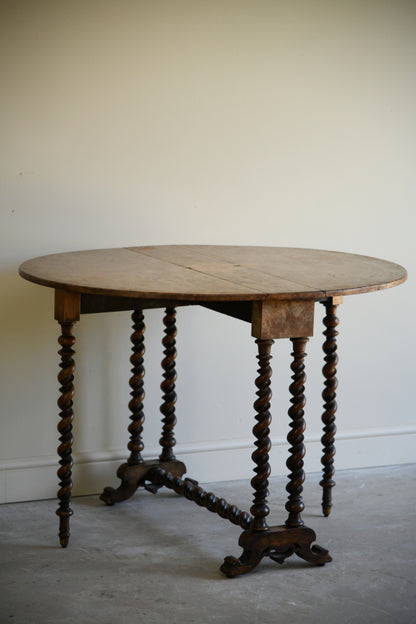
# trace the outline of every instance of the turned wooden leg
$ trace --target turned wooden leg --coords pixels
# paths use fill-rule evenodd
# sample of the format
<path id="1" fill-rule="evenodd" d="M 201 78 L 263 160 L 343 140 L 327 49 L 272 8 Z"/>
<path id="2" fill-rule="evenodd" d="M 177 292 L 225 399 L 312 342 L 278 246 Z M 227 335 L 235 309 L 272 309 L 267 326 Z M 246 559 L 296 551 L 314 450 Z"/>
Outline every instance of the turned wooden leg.
<path id="1" fill-rule="evenodd" d="M 162 448 L 160 456 L 160 461 L 171 461 L 176 459 L 172 449 L 176 443 L 173 433 L 176 422 L 175 409 L 176 398 L 175 387 L 175 382 L 177 378 L 175 365 L 175 361 L 177 353 L 176 348 L 176 312 L 175 308 L 166 308 L 163 321 L 165 326 L 164 335 L 162 342 L 164 349 L 164 359 L 162 360 L 163 376 L 164 380 L 161 385 L 161 389 L 163 393 L 163 402 L 160 409 L 163 416 L 162 436 L 159 441 Z"/>
<path id="2" fill-rule="evenodd" d="M 165 345 L 165 358 L 162 364 L 165 370 L 165 380 L 161 387 L 164 391 L 164 403 L 161 409 L 165 416 L 162 441 L 163 450 L 159 459 L 143 460 L 141 453 L 144 447 L 141 435 L 143 430 L 144 417 L 143 406 L 144 395 L 143 382 L 144 375 L 143 358 L 145 352 L 144 341 L 145 324 L 142 310 L 137 310 L 132 314 L 133 326 L 133 333 L 130 339 L 133 345 L 130 360 L 132 367 L 132 376 L 130 380 L 131 394 L 132 398 L 129 403 L 131 425 L 129 425 L 130 439 L 128 446 L 130 453 L 129 459 L 118 468 L 117 475 L 121 482 L 119 488 L 105 487 L 100 497 L 108 506 L 129 499 L 141 485 L 152 493 L 156 493 L 160 486 L 149 481 L 149 475 L 155 467 L 160 467 L 176 477 L 181 477 L 186 471 L 185 465 L 174 457 L 172 450 L 175 442 L 172 432 L 176 420 L 174 414 L 174 405 L 176 398 L 174 382 L 176 378 L 174 359 L 176 355 L 174 335 L 176 335 L 175 322 L 175 311 L 167 308 L 167 314 L 165 318 L 166 334 L 163 344 Z"/>
<path id="3" fill-rule="evenodd" d="M 137 310 L 132 313 L 133 329 L 133 333 L 131 337 L 131 341 L 133 345 L 130 359 L 132 376 L 129 381 L 131 389 L 131 399 L 128 406 L 131 413 L 130 419 L 131 423 L 128 428 L 130 435 L 130 440 L 128 444 L 128 449 L 131 453 L 127 464 L 134 465 L 143 463 L 141 452 L 144 447 L 141 435 L 143 431 L 143 425 L 145 418 L 143 409 L 144 391 L 144 383 L 143 381 L 145 372 L 143 364 L 143 357 L 145 352 L 144 339 L 145 328 L 143 312 L 141 310 Z"/>
<path id="4" fill-rule="evenodd" d="M 303 485 L 305 476 L 303 471 L 305 448 L 303 443 L 305 430 L 304 409 L 306 402 L 304 391 L 306 379 L 304 360 L 306 356 L 305 348 L 309 338 L 291 338 L 293 346 L 291 369 L 293 373 L 292 380 L 289 390 L 292 395 L 289 411 L 291 429 L 287 438 L 291 446 L 289 450 L 290 455 L 287 461 L 287 466 L 290 471 L 288 484 L 286 488 L 289 495 L 286 505 L 288 516 L 285 525 L 289 532 L 284 536 L 291 544 L 291 550 L 301 558 L 314 565 L 323 565 L 332 560 L 327 550 L 317 545 L 310 545 L 317 539 L 313 530 L 305 526 L 300 513 L 304 510 L 304 504 L 302 498 Z M 277 556 L 269 555 L 281 564 L 287 555 L 282 556 L 278 550 Z M 289 549 L 288 554 L 292 554 Z"/>
<path id="5" fill-rule="evenodd" d="M 286 509 L 289 513 L 285 526 L 290 527 L 299 527 L 304 525 L 301 514 L 304 508 L 302 496 L 304 477 L 303 464 L 303 458 L 305 454 L 304 440 L 305 422 L 303 417 L 306 400 L 304 394 L 306 377 L 304 369 L 305 348 L 308 338 L 292 338 L 293 349 L 291 369 L 293 373 L 292 380 L 289 390 L 292 395 L 291 401 L 292 405 L 289 409 L 290 423 L 291 430 L 288 435 L 287 440 L 291 446 L 289 450 L 290 455 L 286 463 L 287 467 L 291 471 L 289 475 L 289 482 L 286 487 L 289 496 L 286 505 Z"/>
<path id="6" fill-rule="evenodd" d="M 163 402 L 160 408 L 163 418 L 162 435 L 159 441 L 162 451 L 159 457 L 159 462 L 157 465 L 165 472 L 173 474 L 180 482 L 180 478 L 186 472 L 186 468 L 183 463 L 177 460 L 173 452 L 173 448 L 176 443 L 173 433 L 176 422 L 175 409 L 176 398 L 175 383 L 177 377 L 175 363 L 177 353 L 176 348 L 176 337 L 177 333 L 176 324 L 176 308 L 168 307 L 165 311 L 165 315 L 163 319 L 164 327 L 164 336 L 162 340 L 162 344 L 164 348 L 164 357 L 162 361 L 163 377 L 163 381 L 160 386 L 163 394 Z M 145 488 L 150 492 L 155 493 L 162 487 L 161 483 L 152 482 L 146 483 Z M 184 480 L 197 486 L 199 484 L 194 480 L 188 478 Z M 164 484 L 169 487 L 170 483 L 168 481 Z"/>
<path id="7" fill-rule="evenodd" d="M 257 358 L 259 362 L 258 376 L 255 382 L 258 389 L 257 394 L 257 399 L 254 403 L 254 408 L 257 413 L 255 418 L 257 422 L 252 431 L 256 439 L 255 443 L 256 449 L 252 455 L 255 466 L 254 470 L 255 474 L 251 482 L 254 492 L 253 503 L 250 509 L 252 517 L 250 524 L 250 530 L 244 532 L 240 537 L 239 544 L 244 548 L 244 552 L 239 559 L 231 556 L 226 557 L 220 569 L 228 576 L 232 577 L 246 573 L 254 569 L 263 557 L 268 546 L 265 546 L 260 536 L 269 529 L 265 518 L 269 513 L 269 508 L 267 504 L 268 490 L 268 479 L 270 475 L 269 455 L 271 444 L 269 435 L 271 422 L 270 403 L 272 394 L 270 389 L 272 370 L 270 366 L 271 354 L 271 348 L 274 342 L 272 339 L 265 340 L 257 338 L 258 352 Z"/>
<path id="8" fill-rule="evenodd" d="M 134 471 L 129 470 L 129 466 L 139 466 L 144 463 L 141 454 L 144 447 L 141 435 L 145 418 L 143 410 L 144 390 L 144 384 L 143 380 L 145 372 L 143 364 L 143 357 L 145 352 L 144 339 L 145 328 L 143 310 L 136 310 L 132 313 L 133 331 L 131 336 L 132 348 L 132 354 L 130 358 L 132 376 L 129 381 L 131 389 L 131 399 L 128 406 L 131 413 L 130 418 L 131 422 L 128 428 L 130 435 L 128 446 L 130 456 L 126 464 L 122 464 L 117 473 L 122 482 L 118 488 L 106 487 L 100 497 L 106 504 L 110 505 L 130 498 L 139 486 L 138 479 L 141 475 L 140 469 L 138 475 Z"/>
<path id="9" fill-rule="evenodd" d="M 304 391 L 306 380 L 304 360 L 306 356 L 305 348 L 309 338 L 291 338 L 293 346 L 291 369 L 293 373 L 292 380 L 289 390 L 292 395 L 289 411 L 291 429 L 287 438 L 291 446 L 289 450 L 290 455 L 287 461 L 287 466 L 290 471 L 289 482 L 286 487 L 289 496 L 286 505 L 288 516 L 284 526 L 290 531 L 285 537 L 292 544 L 291 549 L 301 558 L 314 565 L 322 565 L 332 560 L 327 550 L 317 545 L 310 545 L 315 541 L 316 536 L 313 530 L 305 526 L 300 513 L 304 510 L 302 495 L 304 479 L 303 460 L 305 454 L 304 437 L 305 426 L 304 409 L 306 402 Z M 271 554 L 272 558 L 281 563 L 286 555 L 282 557 L 278 551 L 277 558 Z M 299 531 L 299 537 L 294 531 Z"/>
<path id="10" fill-rule="evenodd" d="M 274 341 L 257 339 L 259 368 L 255 383 L 258 389 L 257 394 L 258 398 L 254 403 L 254 408 L 257 413 L 256 418 L 257 423 L 252 430 L 256 439 L 255 443 L 256 449 L 252 455 L 252 459 L 255 464 L 254 470 L 255 474 L 251 482 L 254 492 L 253 504 L 250 511 L 254 518 L 251 526 L 252 530 L 264 530 L 268 528 L 266 518 L 269 513 L 269 508 L 267 504 L 267 498 L 269 494 L 268 485 L 268 479 L 270 475 L 269 453 L 271 448 L 270 433 L 271 415 L 269 410 L 272 393 L 270 388 L 272 371 L 270 364 L 271 356 L 270 351 Z"/>
<path id="11" fill-rule="evenodd" d="M 335 471 L 334 463 L 335 447 L 335 436 L 336 432 L 335 417 L 337 408 L 336 397 L 336 389 L 338 384 L 336 374 L 337 372 L 336 367 L 338 362 L 336 337 L 339 333 L 336 331 L 339 321 L 336 315 L 338 305 L 334 305 L 332 299 L 324 302 L 326 310 L 326 315 L 323 321 L 326 329 L 323 333 L 326 338 L 323 345 L 323 350 L 325 354 L 325 364 L 322 370 L 325 380 L 322 395 L 324 402 L 324 411 L 322 415 L 323 429 L 323 435 L 321 439 L 323 450 L 321 462 L 323 466 L 323 477 L 320 483 L 323 489 L 322 506 L 323 514 L 327 517 L 330 513 L 332 505 L 332 489 L 335 485 L 333 478 Z"/>
<path id="12" fill-rule="evenodd" d="M 72 514 L 71 503 L 72 477 L 72 468 L 73 464 L 72 453 L 73 438 L 72 433 L 74 384 L 73 383 L 75 366 L 73 356 L 75 352 L 72 348 L 76 342 L 72 332 L 74 322 L 60 322 L 62 335 L 57 339 L 61 347 L 58 352 L 61 359 L 58 377 L 60 396 L 58 400 L 58 404 L 60 411 L 60 420 L 57 427 L 60 435 L 59 440 L 58 453 L 60 457 L 58 475 L 60 488 L 58 492 L 59 506 L 56 512 L 59 517 L 59 536 L 61 547 L 67 547 L 70 538 L 69 519 Z"/>
<path id="13" fill-rule="evenodd" d="M 227 556 L 220 570 L 230 578 L 249 572 L 255 568 L 263 557 L 267 556 L 281 565 L 287 557 L 295 554 L 314 565 L 323 565 L 331 560 L 327 550 L 312 544 L 316 539 L 315 531 L 303 525 L 301 513 L 304 508 L 302 497 L 302 490 L 304 478 L 303 465 L 304 450 L 303 437 L 305 426 L 303 409 L 305 405 L 304 386 L 306 378 L 304 371 L 305 346 L 308 338 L 293 338 L 293 359 L 291 367 L 293 374 L 290 389 L 292 396 L 289 412 L 291 419 L 291 430 L 287 438 L 291 446 L 287 465 L 290 470 L 289 481 L 287 489 L 289 495 L 286 507 L 289 514 L 285 525 L 268 527 L 266 521 L 269 510 L 267 505 L 268 487 L 268 478 L 270 473 L 269 458 L 270 445 L 269 430 L 271 419 L 269 410 L 271 394 L 270 387 L 271 369 L 269 365 L 271 340 L 258 340 L 260 365 L 259 376 L 256 381 L 258 400 L 254 403 L 257 413 L 256 420 L 258 421 L 253 430 L 255 436 L 257 449 L 253 454 L 256 475 L 252 481 L 255 493 L 249 530 L 244 531 L 240 536 L 239 543 L 244 553 L 238 558 Z"/>

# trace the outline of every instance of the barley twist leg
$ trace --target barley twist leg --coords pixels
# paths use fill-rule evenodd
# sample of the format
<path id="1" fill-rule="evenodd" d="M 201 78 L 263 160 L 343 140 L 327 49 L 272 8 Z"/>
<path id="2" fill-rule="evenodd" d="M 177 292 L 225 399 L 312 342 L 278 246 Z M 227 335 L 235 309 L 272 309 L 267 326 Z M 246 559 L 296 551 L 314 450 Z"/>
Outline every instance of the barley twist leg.
<path id="1" fill-rule="evenodd" d="M 159 441 L 162 449 L 159 459 L 162 461 L 171 461 L 176 459 L 172 449 L 176 443 L 173 433 L 176 422 L 175 409 L 176 398 L 175 386 L 175 382 L 177 378 L 175 363 L 177 353 L 176 348 L 176 312 L 175 308 L 166 308 L 165 315 L 163 320 L 165 328 L 162 343 L 164 347 L 164 359 L 162 360 L 163 376 L 164 379 L 161 385 L 161 389 L 163 393 L 163 402 L 160 409 L 163 416 L 162 436 Z"/>
<path id="2" fill-rule="evenodd" d="M 270 474 L 269 455 L 271 446 L 270 433 L 271 416 L 270 411 L 271 391 L 270 387 L 272 371 L 270 366 L 271 354 L 271 348 L 274 342 L 272 339 L 257 339 L 258 351 L 257 358 L 259 362 L 258 376 L 255 382 L 257 389 L 257 398 L 253 405 L 256 412 L 256 423 L 253 429 L 253 433 L 256 439 L 255 443 L 256 449 L 252 455 L 255 466 L 254 470 L 255 474 L 251 482 L 254 492 L 253 503 L 250 509 L 252 516 L 250 520 L 250 528 L 240 535 L 239 543 L 243 548 L 243 552 L 239 558 L 232 556 L 226 556 L 220 570 L 229 577 L 233 577 L 247 573 L 254 569 L 264 556 L 268 555 L 270 544 L 270 532 L 266 520 L 269 510 L 267 503 L 269 478 Z"/>
<path id="3" fill-rule="evenodd" d="M 323 435 L 321 439 L 323 450 L 321 461 L 323 468 L 323 477 L 320 483 L 323 491 L 322 504 L 322 509 L 325 516 L 329 516 L 332 505 L 332 489 L 335 485 L 333 478 L 335 471 L 334 463 L 335 449 L 335 436 L 336 432 L 335 417 L 337 408 L 336 397 L 336 391 L 338 383 L 336 375 L 337 371 L 336 367 L 338 362 L 336 338 L 338 334 L 336 328 L 338 325 L 339 321 L 336 315 L 337 305 L 333 305 L 332 299 L 324 303 L 326 310 L 326 315 L 323 320 L 326 329 L 323 333 L 326 338 L 322 347 L 325 354 L 325 364 L 322 370 L 325 380 L 322 395 L 324 402 L 324 411 L 322 415 L 323 429 Z"/>
<path id="4" fill-rule="evenodd" d="M 145 352 L 144 339 L 145 328 L 143 312 L 140 310 L 135 310 L 132 315 L 133 327 L 133 332 L 131 337 L 131 341 L 133 345 L 130 359 L 132 376 L 129 381 L 131 389 L 131 399 L 128 406 L 131 413 L 130 418 L 131 422 L 128 428 L 130 435 L 130 440 L 128 444 L 128 449 L 131 453 L 127 463 L 133 465 L 143 463 L 141 452 L 144 447 L 141 435 L 143 431 L 143 425 L 145 418 L 143 410 L 144 390 L 144 384 L 143 380 L 145 372 L 143 365 L 143 357 Z"/>
<path id="5" fill-rule="evenodd" d="M 105 487 L 100 497 L 108 506 L 129 499 L 139 487 L 142 476 L 146 471 L 140 470 L 144 463 L 141 454 L 144 447 L 141 435 L 145 418 L 143 409 L 144 391 L 144 374 L 143 357 L 145 352 L 144 339 L 145 328 L 143 310 L 136 310 L 132 313 L 133 331 L 131 336 L 132 352 L 130 359 L 132 376 L 129 381 L 131 389 L 131 399 L 128 406 L 131 414 L 130 418 L 131 422 L 128 428 L 130 435 L 128 446 L 130 456 L 126 463 L 119 467 L 117 474 L 121 481 L 119 488 Z"/>
<path id="6" fill-rule="evenodd" d="M 292 445 L 289 450 L 290 455 L 287 461 L 287 466 L 290 471 L 289 482 L 286 487 L 289 496 L 286 505 L 286 510 L 290 513 L 285 523 L 287 527 L 299 527 L 304 525 L 301 514 L 304 508 L 302 496 L 304 478 L 303 463 L 303 458 L 305 454 L 304 439 L 305 423 L 304 419 L 305 395 L 304 395 L 306 376 L 304 370 L 305 346 L 308 340 L 307 338 L 292 338 L 293 349 L 291 369 L 293 373 L 292 382 L 289 389 L 292 396 L 291 401 L 292 405 L 289 409 L 289 415 L 291 418 L 291 430 L 288 435 L 288 442 Z"/>
<path id="7" fill-rule="evenodd" d="M 71 504 L 72 478 L 72 468 L 73 464 L 72 453 L 73 438 L 72 433 L 74 384 L 73 383 L 75 366 L 73 356 L 75 352 L 72 348 L 76 342 L 72 332 L 74 322 L 60 322 L 62 333 L 58 340 L 61 347 L 58 352 L 61 358 L 58 378 L 60 395 L 58 399 L 58 404 L 60 411 L 60 420 L 57 427 L 60 435 L 59 439 L 58 454 L 60 458 L 58 472 L 59 484 L 60 488 L 58 492 L 59 506 L 56 512 L 59 517 L 59 537 L 61 546 L 65 548 L 68 544 L 70 535 L 69 524 L 72 513 Z"/>
<path id="8" fill-rule="evenodd" d="M 258 351 L 257 358 L 259 362 L 258 376 L 255 382 L 258 389 L 257 394 L 257 399 L 254 403 L 254 408 L 257 413 L 256 418 L 257 422 L 253 429 L 253 433 L 256 439 L 255 445 L 256 449 L 252 455 L 255 466 L 254 470 L 255 474 L 251 482 L 254 492 L 253 504 L 250 510 L 254 518 L 251 526 L 252 530 L 267 530 L 266 518 L 269 513 L 269 508 L 267 504 L 268 490 L 268 479 L 270 475 L 269 454 L 271 446 L 270 433 L 271 416 L 270 411 L 271 391 L 270 387 L 272 371 L 270 366 L 271 354 L 271 347 L 274 341 L 257 339 Z"/>

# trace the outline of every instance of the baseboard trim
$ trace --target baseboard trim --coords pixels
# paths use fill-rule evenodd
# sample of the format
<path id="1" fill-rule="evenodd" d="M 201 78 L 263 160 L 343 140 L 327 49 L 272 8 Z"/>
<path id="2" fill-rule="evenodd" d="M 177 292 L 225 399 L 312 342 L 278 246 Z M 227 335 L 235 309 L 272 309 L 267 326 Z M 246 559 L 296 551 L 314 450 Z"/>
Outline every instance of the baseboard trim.
<path id="1" fill-rule="evenodd" d="M 397 427 L 341 432 L 337 434 L 335 463 L 337 470 L 412 463 L 416 460 L 414 455 L 416 427 Z M 186 463 L 190 475 L 202 482 L 211 482 L 227 480 L 248 479 L 252 477 L 252 464 L 250 458 L 254 446 L 251 439 L 179 444 L 175 448 L 175 454 Z M 57 459 L 56 454 L 44 457 L 18 458 L 0 462 L 0 503 L 16 502 L 55 498 L 57 489 Z M 127 454 L 125 449 L 74 453 L 73 495 L 97 494 L 107 485 L 118 485 L 116 471 L 119 464 L 126 460 Z M 273 475 L 286 475 L 287 441 L 283 438 L 273 438 L 270 456 Z M 306 437 L 305 471 L 316 472 L 321 470 L 321 452 L 320 435 Z M 150 447 L 142 454 L 145 459 L 157 456 L 160 451 L 159 447 Z"/>

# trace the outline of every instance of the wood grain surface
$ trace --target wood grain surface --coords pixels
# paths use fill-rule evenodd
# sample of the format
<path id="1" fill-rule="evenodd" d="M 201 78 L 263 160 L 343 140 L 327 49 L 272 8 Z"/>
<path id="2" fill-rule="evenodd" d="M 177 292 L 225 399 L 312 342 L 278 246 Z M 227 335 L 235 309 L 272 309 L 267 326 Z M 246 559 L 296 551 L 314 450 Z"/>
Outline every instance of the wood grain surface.
<path id="1" fill-rule="evenodd" d="M 20 275 L 27 280 L 50 287 L 83 293 L 147 299 L 199 302 L 220 301 L 246 301 L 310 299 L 317 300 L 327 297 L 374 291 L 398 285 L 407 279 L 406 270 L 400 265 L 383 260 L 360 255 L 321 250 L 274 247 L 188 245 L 169 245 L 77 251 L 43 256 L 26 261 L 19 268 Z"/>

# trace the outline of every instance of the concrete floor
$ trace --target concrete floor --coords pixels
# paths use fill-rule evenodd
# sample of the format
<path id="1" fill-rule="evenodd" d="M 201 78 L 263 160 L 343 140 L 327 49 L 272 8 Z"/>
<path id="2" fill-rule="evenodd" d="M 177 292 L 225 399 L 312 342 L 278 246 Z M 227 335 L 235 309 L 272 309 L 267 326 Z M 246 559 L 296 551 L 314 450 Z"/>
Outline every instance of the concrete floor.
<path id="1" fill-rule="evenodd" d="M 143 490 L 119 506 L 107 507 L 95 496 L 74 499 L 70 546 L 65 551 L 57 545 L 56 501 L 13 504 L 0 506 L 0 622 L 20 624 L 136 624 L 216 623 L 265 624 L 282 622 L 309 624 L 416 624 L 415 558 L 416 465 L 338 472 L 334 495 L 334 507 L 330 518 L 320 516 L 319 475 L 309 475 L 305 484 L 305 523 L 316 531 L 319 544 L 329 549 L 333 562 L 323 567 L 312 567 L 294 555 L 281 566 L 266 558 L 253 573 L 234 579 L 227 579 L 218 570 L 225 554 L 241 555 L 237 542 L 240 529 L 166 490 L 162 490 L 155 496 Z M 212 490 L 245 509 L 249 507 L 251 491 L 247 482 L 213 483 Z M 285 478 L 272 478 L 271 483 L 271 524 L 282 524 L 285 518 L 283 511 Z"/>

